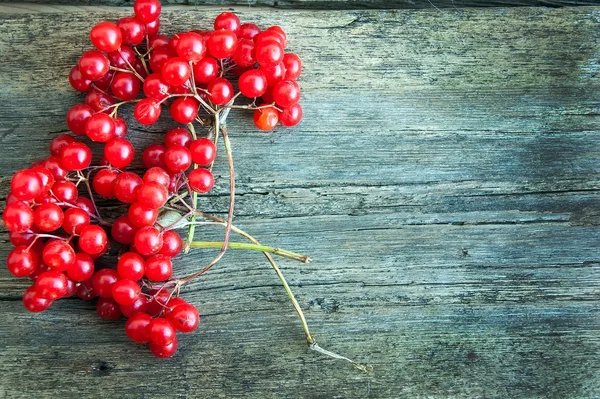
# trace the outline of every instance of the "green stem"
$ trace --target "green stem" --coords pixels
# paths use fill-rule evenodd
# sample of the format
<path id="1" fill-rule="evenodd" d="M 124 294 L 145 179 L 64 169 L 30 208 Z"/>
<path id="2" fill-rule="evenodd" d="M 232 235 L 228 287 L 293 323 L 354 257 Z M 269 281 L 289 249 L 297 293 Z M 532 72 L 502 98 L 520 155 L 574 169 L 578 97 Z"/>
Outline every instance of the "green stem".
<path id="1" fill-rule="evenodd" d="M 189 243 L 193 241 L 195 230 L 195 225 L 193 222 L 197 221 L 195 212 L 191 217 L 190 221 L 191 223 L 188 229 L 187 243 L 184 250 L 184 253 L 188 253 L 190 249 Z M 191 194 L 192 200 L 192 208 L 197 211 L 198 196 L 197 192 L 193 191 Z M 189 122 L 188 127 L 195 141 L 197 137 L 193 124 Z M 192 168 L 196 169 L 198 166 L 194 163 Z"/>
<path id="2" fill-rule="evenodd" d="M 238 242 L 227 242 L 227 249 L 248 250 L 257 251 L 269 253 L 296 260 L 306 263 L 310 262 L 310 258 L 304 255 L 283 249 L 262 245 Z M 220 241 L 194 241 L 189 244 L 190 248 L 222 248 L 225 243 Z"/>

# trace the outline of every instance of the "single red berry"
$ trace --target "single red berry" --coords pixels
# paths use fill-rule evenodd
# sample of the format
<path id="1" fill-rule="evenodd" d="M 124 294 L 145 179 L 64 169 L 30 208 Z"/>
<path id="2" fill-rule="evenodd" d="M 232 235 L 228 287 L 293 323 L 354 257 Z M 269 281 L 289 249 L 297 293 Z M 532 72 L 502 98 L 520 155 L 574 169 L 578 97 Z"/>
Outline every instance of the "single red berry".
<path id="1" fill-rule="evenodd" d="M 214 78 L 209 84 L 207 88 L 211 101 L 215 104 L 220 105 L 224 105 L 231 100 L 234 94 L 234 90 L 232 85 L 230 81 L 224 78 Z"/>
<path id="2" fill-rule="evenodd" d="M 265 76 L 267 81 L 267 85 L 271 86 L 285 79 L 286 73 L 286 69 L 282 61 L 280 63 L 267 66 L 260 66 L 259 70 L 263 72 Z"/>
<path id="3" fill-rule="evenodd" d="M 157 18 L 155 20 L 148 23 L 146 23 L 146 28 L 147 34 L 149 38 L 152 38 L 157 35 L 160 29 L 160 20 L 161 19 Z"/>
<path id="4" fill-rule="evenodd" d="M 182 124 L 186 124 L 190 123 L 194 121 L 198 114 L 199 109 L 199 105 L 196 100 L 190 97 L 180 97 L 173 101 L 170 107 L 170 113 L 172 118 L 177 122 Z"/>
<path id="5" fill-rule="evenodd" d="M 156 20 L 160 16 L 161 10 L 161 4 L 159 0 L 136 0 L 134 3 L 134 12 L 137 18 L 144 23 L 148 24 Z"/>
<path id="6" fill-rule="evenodd" d="M 275 42 L 279 44 L 281 48 L 285 49 L 286 45 L 283 35 L 279 32 L 267 29 L 254 37 L 254 39 L 256 46 L 261 46 L 266 43 L 271 42 Z"/>
<path id="7" fill-rule="evenodd" d="M 24 202 L 18 201 L 19 202 L 14 202 L 6 206 L 3 215 L 3 221 L 6 227 L 10 232 L 17 233 L 21 233 L 29 230 L 34 225 L 34 212 L 29 205 Z"/>
<path id="8" fill-rule="evenodd" d="M 182 249 L 183 244 L 181 236 L 175 230 L 169 230 L 163 233 L 163 245 L 159 253 L 166 256 L 171 258 L 179 255 Z"/>
<path id="9" fill-rule="evenodd" d="M 159 317 L 152 320 L 148 326 L 148 335 L 151 343 L 161 346 L 165 346 L 173 342 L 176 338 L 176 331 L 174 327 L 170 321 L 161 317 Z"/>
<path id="10" fill-rule="evenodd" d="M 68 281 L 66 276 L 61 272 L 56 270 L 52 270 L 40 274 L 34 284 L 35 292 L 38 297 L 52 301 L 61 298 L 67 294 L 68 290 Z"/>
<path id="11" fill-rule="evenodd" d="M 122 38 L 121 32 L 117 25 L 111 22 L 106 21 L 98 24 L 93 27 L 90 32 L 90 38 L 93 45 L 100 50 L 106 52 L 116 51 L 121 46 Z"/>
<path id="12" fill-rule="evenodd" d="M 143 90 L 146 97 L 159 101 L 167 97 L 170 93 L 171 88 L 169 84 L 165 82 L 160 73 L 153 73 L 148 76 L 145 80 L 143 84 Z"/>
<path id="13" fill-rule="evenodd" d="M 19 233 L 9 232 L 9 239 L 12 245 L 16 247 L 19 246 L 28 246 L 33 243 L 36 237 L 37 230 L 35 231 L 30 231 Z"/>
<path id="14" fill-rule="evenodd" d="M 88 280 L 92 278 L 95 270 L 95 266 L 94 261 L 91 256 L 85 253 L 80 252 L 75 255 L 75 261 L 66 271 L 67 276 L 72 280 L 78 282 L 83 282 Z"/>
<path id="15" fill-rule="evenodd" d="M 34 273 L 39 263 L 38 257 L 34 250 L 30 249 L 27 246 L 24 245 L 18 246 L 11 251 L 7 257 L 6 264 L 10 273 L 16 277 L 25 277 Z"/>
<path id="16" fill-rule="evenodd" d="M 104 155 L 109 163 L 113 166 L 121 169 L 126 167 L 130 165 L 134 158 L 134 148 L 132 144 L 126 139 L 118 137 L 114 137 L 114 138 L 107 142 L 104 148 Z"/>
<path id="17" fill-rule="evenodd" d="M 145 276 L 149 279 L 153 281 L 159 282 L 168 280 L 172 275 L 172 263 L 169 257 L 161 254 L 157 254 L 146 259 L 145 266 Z"/>
<path id="18" fill-rule="evenodd" d="M 86 79 L 93 81 L 99 80 L 107 74 L 109 70 L 109 61 L 106 55 L 97 50 L 91 50 L 84 53 L 79 60 L 78 65 L 81 75 Z"/>
<path id="19" fill-rule="evenodd" d="M 193 141 L 190 146 L 191 157 L 193 162 L 201 166 L 208 166 L 215 160 L 217 151 L 215 144 L 210 140 L 206 138 L 200 138 Z"/>
<path id="20" fill-rule="evenodd" d="M 163 185 L 159 183 L 155 182 L 149 182 L 144 184 L 139 188 L 138 195 L 138 203 L 145 207 L 153 209 L 159 209 L 164 206 L 167 201 L 168 197 L 168 193 L 167 188 Z"/>
<path id="21" fill-rule="evenodd" d="M 93 190 L 101 196 L 107 198 L 114 198 L 114 188 L 115 182 L 119 174 L 120 173 L 112 169 L 100 169 L 96 174 L 93 179 L 92 184 Z"/>
<path id="22" fill-rule="evenodd" d="M 117 271 L 119 275 L 122 279 L 127 279 L 135 281 L 140 280 L 144 275 L 145 267 L 145 263 L 143 258 L 139 254 L 132 252 L 125 252 L 119 259 L 117 265 Z"/>
<path id="23" fill-rule="evenodd" d="M 110 62 L 111 66 L 122 69 L 130 70 L 130 65 L 133 66 L 136 61 L 136 55 L 134 51 L 128 46 L 122 45 L 119 50 L 108 53 L 107 56 Z"/>
<path id="24" fill-rule="evenodd" d="M 124 138 L 126 136 L 128 128 L 126 121 L 120 116 L 118 116 L 114 118 L 115 128 L 115 136 L 120 138 Z"/>
<path id="25" fill-rule="evenodd" d="M 129 101 L 135 99 L 138 95 L 140 91 L 141 87 L 140 80 L 132 73 L 119 71 L 114 74 L 111 85 L 111 90 L 114 96 L 123 101 Z"/>
<path id="26" fill-rule="evenodd" d="M 112 269 L 101 269 L 95 273 L 92 284 L 95 292 L 102 298 L 112 298 L 112 287 L 119 279 L 119 277 L 116 270 Z"/>
<path id="27" fill-rule="evenodd" d="M 243 73 L 240 77 L 238 81 L 239 89 L 243 95 L 249 98 L 253 98 L 262 96 L 266 92 L 267 88 L 267 80 L 265 74 L 261 70 L 255 69 Z"/>
<path id="28" fill-rule="evenodd" d="M 144 175 L 143 180 L 145 182 L 154 182 L 158 183 L 162 185 L 168 189 L 170 184 L 171 178 L 167 172 L 163 168 L 157 167 L 153 167 L 148 169 Z"/>
<path id="29" fill-rule="evenodd" d="M 54 185 L 55 179 L 51 171 L 43 166 L 33 166 L 30 170 L 36 173 L 40 179 L 42 183 L 42 193 L 47 193 L 52 187 Z"/>
<path id="30" fill-rule="evenodd" d="M 69 128 L 74 134 L 82 136 L 86 134 L 86 124 L 90 117 L 94 114 L 94 110 L 89 106 L 85 104 L 76 104 L 69 109 L 66 115 L 66 122 Z"/>
<path id="31" fill-rule="evenodd" d="M 165 163 L 167 167 L 170 171 L 174 173 L 178 173 L 186 170 L 190 167 L 192 162 L 190 150 L 184 146 L 174 145 L 167 149 L 165 153 Z"/>
<path id="32" fill-rule="evenodd" d="M 187 61 L 182 58 L 175 57 L 167 60 L 163 66 L 161 72 L 162 77 L 167 84 L 174 86 L 180 86 L 187 82 L 191 75 L 191 70 L 189 65 Z"/>
<path id="33" fill-rule="evenodd" d="M 83 228 L 90 224 L 90 217 L 89 213 L 82 209 L 78 208 L 69 208 L 64 212 L 64 216 L 62 226 L 64 231 L 68 234 L 80 234 Z"/>
<path id="34" fill-rule="evenodd" d="M 98 90 L 92 89 L 87 93 L 85 100 L 85 104 L 92 108 L 96 112 L 103 112 L 109 109 L 109 107 L 115 104 L 115 100 L 112 96 Z"/>
<path id="35" fill-rule="evenodd" d="M 170 344 L 163 346 L 158 345 L 154 343 L 150 342 L 149 347 L 150 351 L 158 358 L 168 358 L 173 356 L 177 350 L 178 344 L 176 336 L 175 338 Z"/>
<path id="36" fill-rule="evenodd" d="M 295 80 L 301 75 L 302 65 L 301 59 L 295 54 L 291 53 L 286 53 L 283 58 L 283 64 L 285 65 L 286 71 L 285 79 L 291 80 Z"/>
<path id="37" fill-rule="evenodd" d="M 120 19 L 117 23 L 117 25 L 121 31 L 122 37 L 122 42 L 129 46 L 136 46 L 142 43 L 146 35 L 146 27 L 144 23 L 134 17 L 127 17 Z"/>
<path id="38" fill-rule="evenodd" d="M 53 186 L 52 191 L 56 198 L 61 202 L 69 203 L 73 205 L 78 198 L 78 193 L 77 186 L 73 183 L 69 181 L 57 181 Z"/>
<path id="39" fill-rule="evenodd" d="M 279 118 L 279 113 L 274 107 L 268 106 L 270 107 L 263 107 L 255 110 L 254 115 L 254 122 L 256 127 L 262 130 L 266 131 L 271 130 L 277 125 Z"/>
<path id="40" fill-rule="evenodd" d="M 176 46 L 176 51 L 179 57 L 187 61 L 195 62 L 201 60 L 205 56 L 207 49 L 206 44 L 202 36 L 194 32 L 187 32 L 180 35 L 179 36 Z"/>
<path id="41" fill-rule="evenodd" d="M 159 103 L 153 99 L 149 98 L 145 98 L 137 103 L 134 109 L 134 116 L 137 121 L 142 124 L 149 125 L 153 124 L 159 119 L 161 112 L 161 107 Z"/>
<path id="42" fill-rule="evenodd" d="M 56 230 L 62 226 L 64 218 L 63 212 L 61 208 L 55 204 L 51 203 L 46 203 L 38 206 L 36 210 L 35 209 L 34 219 L 36 226 L 42 231 L 46 232 L 50 232 Z"/>
<path id="43" fill-rule="evenodd" d="M 130 305 L 126 306 L 120 304 L 120 309 L 124 316 L 129 318 L 138 313 L 145 313 L 148 307 L 150 300 L 143 294 L 138 296 L 134 302 Z"/>
<path id="44" fill-rule="evenodd" d="M 148 168 L 157 167 L 166 168 L 165 157 L 166 147 L 160 144 L 150 144 L 143 152 L 142 157 L 142 161 L 145 167 Z"/>
<path id="45" fill-rule="evenodd" d="M 274 65 L 279 63 L 283 60 L 284 56 L 284 52 L 282 47 L 279 43 L 272 41 L 268 42 L 265 42 L 259 45 L 256 45 L 256 59 L 258 63 L 262 66 L 267 66 Z"/>
<path id="46" fill-rule="evenodd" d="M 256 59 L 255 45 L 253 41 L 249 39 L 240 39 L 237 45 L 237 47 L 233 58 L 236 64 L 240 67 L 250 67 L 255 65 Z"/>
<path id="47" fill-rule="evenodd" d="M 149 342 L 148 327 L 152 320 L 151 316 L 145 313 L 136 313 L 129 318 L 125 325 L 125 331 L 128 337 L 135 342 L 140 343 L 145 343 Z"/>
<path id="48" fill-rule="evenodd" d="M 211 56 L 215 58 L 220 59 L 228 58 L 233 56 L 235 52 L 237 44 L 237 37 L 235 33 L 229 30 L 222 30 L 224 29 L 213 32 L 208 39 L 207 44 L 208 50 Z"/>
<path id="49" fill-rule="evenodd" d="M 146 226 L 137 231 L 134 238 L 134 244 L 136 249 L 140 254 L 144 256 L 148 256 L 153 255 L 159 252 L 162 247 L 163 243 L 163 237 L 161 232 L 157 228 L 150 226 Z"/>
<path id="50" fill-rule="evenodd" d="M 149 44 L 150 48 L 155 49 L 162 47 L 168 46 L 169 42 L 169 38 L 163 35 L 157 35 L 150 39 Z"/>
<path id="51" fill-rule="evenodd" d="M 42 255 L 43 262 L 49 267 L 57 271 L 66 271 L 75 261 L 75 253 L 72 247 L 64 241 L 60 240 L 55 240 L 53 241 L 49 241 L 44 247 Z"/>
<path id="52" fill-rule="evenodd" d="M 182 332 L 188 333 L 194 331 L 198 327 L 199 323 L 199 313 L 196 307 L 190 304 L 185 303 L 177 305 L 169 312 L 167 316 L 176 329 Z"/>
<path id="53" fill-rule="evenodd" d="M 300 89 L 298 85 L 295 81 L 289 80 L 285 80 L 276 84 L 273 89 L 273 98 L 276 103 L 280 106 L 286 108 L 298 102 L 300 98 Z"/>
<path id="54" fill-rule="evenodd" d="M 43 161 L 43 166 L 51 172 L 55 180 L 64 180 L 69 172 L 62 167 L 62 166 L 60 157 L 56 156 L 52 156 Z"/>
<path id="55" fill-rule="evenodd" d="M 206 56 L 197 62 L 193 64 L 194 79 L 197 84 L 206 84 L 218 77 L 220 69 L 219 65 L 216 59 L 210 56 Z"/>
<path id="56" fill-rule="evenodd" d="M 78 65 L 76 65 L 70 70 L 69 77 L 69 81 L 72 87 L 76 90 L 82 92 L 86 92 L 91 88 L 92 81 L 83 77 L 80 70 Z"/>
<path id="57" fill-rule="evenodd" d="M 152 225 L 156 222 L 158 215 L 158 209 L 148 208 L 137 202 L 133 202 L 129 208 L 128 213 L 128 217 L 133 226 L 139 228 Z"/>
<path id="58" fill-rule="evenodd" d="M 111 237 L 117 242 L 121 244 L 130 244 L 133 242 L 136 231 L 137 232 L 138 228 L 133 225 L 126 214 L 117 218 L 113 224 L 111 228 Z"/>
<path id="59" fill-rule="evenodd" d="M 113 118 L 106 114 L 102 113 L 96 113 L 89 118 L 86 124 L 86 133 L 89 138 L 93 141 L 100 142 L 106 142 L 114 137 L 115 130 L 115 126 Z"/>
<path id="60" fill-rule="evenodd" d="M 280 43 L 284 49 L 287 45 L 287 36 L 284 30 L 279 26 L 275 25 L 268 28 L 267 29 L 268 32 L 273 32 L 279 35 L 281 39 Z"/>
<path id="61" fill-rule="evenodd" d="M 49 308 L 52 304 L 52 300 L 43 298 L 38 295 L 36 290 L 35 285 L 30 287 L 24 292 L 22 301 L 24 306 L 28 311 L 33 312 L 40 312 L 45 310 Z"/>
<path id="62" fill-rule="evenodd" d="M 130 172 L 122 172 L 117 178 L 115 182 L 114 189 L 114 193 L 116 198 L 120 201 L 124 203 L 134 203 L 137 199 L 137 193 L 140 187 L 143 183 L 142 179 L 137 174 Z"/>
<path id="63" fill-rule="evenodd" d="M 173 145 L 179 145 L 189 147 L 193 139 L 190 131 L 184 128 L 174 128 L 167 132 L 164 138 L 164 143 L 167 148 Z"/>
<path id="64" fill-rule="evenodd" d="M 116 282 L 112 287 L 112 296 L 115 301 L 120 305 L 129 306 L 133 304 L 137 298 L 141 293 L 141 289 L 139 285 L 134 281 L 126 279 L 123 279 Z"/>
<path id="65" fill-rule="evenodd" d="M 116 320 L 120 318 L 121 312 L 118 303 L 113 299 L 109 297 L 102 297 L 98 299 L 96 307 L 97 314 L 104 320 Z"/>
<path id="66" fill-rule="evenodd" d="M 211 190 L 214 185 L 214 178 L 212 174 L 208 169 L 202 168 L 198 168 L 191 171 L 188 176 L 189 184 L 192 190 L 201 193 L 205 193 Z"/>
<path id="67" fill-rule="evenodd" d="M 86 253 L 92 255 L 97 255 L 103 252 L 108 245 L 108 239 L 105 231 L 100 226 L 96 225 L 88 225 L 82 229 L 79 239 L 79 245 L 81 249 Z"/>
<path id="68" fill-rule="evenodd" d="M 286 107 L 280 115 L 279 114 L 279 119 L 282 125 L 289 127 L 297 125 L 301 121 L 302 117 L 302 108 L 300 104 L 296 103 L 287 108 Z"/>
<path id="69" fill-rule="evenodd" d="M 85 169 L 91 164 L 92 154 L 90 148 L 86 144 L 78 142 L 74 142 L 67 145 L 64 149 L 61 155 L 60 162 L 62 167 L 66 170 L 72 171 Z"/>
<path id="70" fill-rule="evenodd" d="M 238 17 L 234 13 L 230 12 L 223 12 L 216 17 L 214 23 L 214 29 L 215 31 L 223 29 L 231 31 L 237 34 L 239 32 L 241 23 Z"/>
<path id="71" fill-rule="evenodd" d="M 77 286 L 76 291 L 77 296 L 82 299 L 88 301 L 94 299 L 98 296 L 96 292 L 94 290 L 92 286 L 92 281 L 90 280 L 86 280 L 88 281 L 83 282 Z"/>
<path id="72" fill-rule="evenodd" d="M 149 62 L 150 68 L 153 72 L 160 73 L 163 67 L 168 60 L 176 56 L 176 52 L 168 46 L 163 46 L 155 49 L 151 51 L 150 56 L 150 60 Z"/>
<path id="73" fill-rule="evenodd" d="M 10 186 L 11 193 L 18 199 L 24 201 L 32 200 L 43 193 L 43 184 L 41 178 L 35 171 L 28 169 L 24 169 L 15 173 L 12 178 Z"/>
<path id="74" fill-rule="evenodd" d="M 252 40 L 261 32 L 261 30 L 257 25 L 250 23 L 245 23 L 240 26 L 240 28 L 239 33 L 235 33 L 238 35 L 238 38 L 242 38 Z"/>
<path id="75" fill-rule="evenodd" d="M 77 283 L 67 277 L 67 291 L 63 296 L 62 298 L 67 298 L 71 297 L 75 295 L 77 290 Z"/>

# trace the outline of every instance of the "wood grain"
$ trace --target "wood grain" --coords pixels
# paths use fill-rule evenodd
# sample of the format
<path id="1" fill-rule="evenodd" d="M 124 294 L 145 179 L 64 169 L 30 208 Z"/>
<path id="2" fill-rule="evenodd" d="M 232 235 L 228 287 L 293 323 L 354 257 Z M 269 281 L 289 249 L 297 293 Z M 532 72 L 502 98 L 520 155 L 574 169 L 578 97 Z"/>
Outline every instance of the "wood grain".
<path id="1" fill-rule="evenodd" d="M 24 311 L 19 298 L 28 281 L 13 279 L 5 269 L 0 270 L 0 309 L 6 321 L 0 324 L 0 397 L 122 397 L 145 398 L 181 397 L 332 398 L 591 398 L 600 396 L 600 313 L 598 303 L 600 275 L 600 149 L 598 90 L 600 8 L 553 9 L 473 9 L 438 11 L 299 11 L 284 13 L 240 9 L 241 19 L 283 25 L 290 36 L 290 49 L 301 55 L 305 64 L 302 82 L 305 119 L 299 127 L 266 134 L 253 130 L 248 113 L 231 114 L 229 125 L 236 162 L 238 189 L 237 223 L 266 243 L 309 254 L 315 261 L 307 266 L 283 261 L 282 266 L 321 345 L 374 366 L 373 375 L 363 375 L 346 365 L 308 351 L 301 329 L 278 281 L 260 254 L 229 253 L 221 264 L 182 294 L 201 308 L 202 318 L 200 331 L 182 338 L 179 352 L 172 360 L 155 360 L 144 347 L 131 344 L 123 334 L 123 322 L 99 322 L 91 304 L 76 300 L 59 301 L 47 312 L 35 316 Z M 94 22 L 127 14 L 128 9 L 92 12 L 18 13 L 0 15 L 0 144 L 0 195 L 6 196 L 10 175 L 44 154 L 51 138 L 66 130 L 63 114 L 82 97 L 68 89 L 67 72 L 89 45 L 86 31 Z M 168 10 L 163 21 L 168 32 L 208 25 L 218 10 Z M 202 198 L 203 209 L 222 214 L 227 205 L 226 162 L 222 158 L 216 165 L 217 185 L 214 193 Z M 131 122 L 130 136 L 136 145 L 158 141 L 169 124 L 167 119 L 148 129 Z M 213 253 L 199 251 L 175 263 L 180 276 L 201 267 Z M 218 238 L 219 230 L 201 229 L 202 237 Z M 10 249 L 6 243 L 0 249 L 3 258 Z"/>

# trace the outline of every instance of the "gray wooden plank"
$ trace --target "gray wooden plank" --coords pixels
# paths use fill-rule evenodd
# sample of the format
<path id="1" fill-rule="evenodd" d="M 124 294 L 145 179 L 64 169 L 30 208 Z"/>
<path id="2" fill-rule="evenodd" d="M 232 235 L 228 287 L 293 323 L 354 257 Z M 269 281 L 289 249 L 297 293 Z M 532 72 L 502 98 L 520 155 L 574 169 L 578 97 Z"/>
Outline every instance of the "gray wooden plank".
<path id="1" fill-rule="evenodd" d="M 229 124 L 236 158 L 238 189 L 238 223 L 266 243 L 310 254 L 313 264 L 281 263 L 322 345 L 373 365 L 376 373 L 368 376 L 307 350 L 297 321 L 275 276 L 259 254 L 229 253 L 222 264 L 185 290 L 184 296 L 201 306 L 201 330 L 184 338 L 175 359 L 155 360 L 144 348 L 127 342 L 120 323 L 99 322 L 91 305 L 77 300 L 60 301 L 47 313 L 32 316 L 23 310 L 18 297 L 27 284 L 0 270 L 0 309 L 10 323 L 1 323 L 0 397 L 94 397 L 100 389 L 108 397 L 295 397 L 318 398 L 357 397 L 595 397 L 600 395 L 599 256 L 599 162 L 598 77 L 600 9 L 594 8 L 423 11 L 279 12 L 240 10 L 241 19 L 282 24 L 290 34 L 290 47 L 306 61 L 302 82 L 305 119 L 299 127 L 266 134 L 251 129 L 248 113 L 232 114 Z M 0 24 L 0 144 L 0 196 L 6 196 L 10 175 L 46 151 L 50 139 L 65 129 L 64 112 L 82 97 L 69 90 L 66 78 L 69 68 L 89 45 L 85 29 L 98 20 L 126 15 L 128 10 L 98 10 L 77 12 L 3 14 Z M 206 26 L 218 10 L 167 11 L 164 25 L 171 34 L 185 26 Z M 206 210 L 222 214 L 227 204 L 226 165 L 222 159 L 216 165 L 218 180 L 215 192 L 201 200 Z M 132 123 L 132 140 L 139 145 L 160 139 L 160 133 L 170 125 L 166 119 L 148 129 Z M 177 259 L 177 274 L 184 275 L 206 262 L 212 253 L 198 250 L 194 256 Z M 202 229 L 203 238 L 218 238 L 218 231 Z M 0 257 L 6 256 L 9 246 L 0 246 Z"/>

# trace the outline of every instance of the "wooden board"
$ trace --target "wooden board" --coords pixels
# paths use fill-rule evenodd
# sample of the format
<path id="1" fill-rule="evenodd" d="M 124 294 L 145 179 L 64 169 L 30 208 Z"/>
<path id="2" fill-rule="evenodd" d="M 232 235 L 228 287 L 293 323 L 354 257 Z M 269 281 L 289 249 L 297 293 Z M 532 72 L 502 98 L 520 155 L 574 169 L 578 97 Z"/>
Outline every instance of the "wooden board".
<path id="1" fill-rule="evenodd" d="M 47 312 L 35 315 L 25 312 L 19 298 L 28 281 L 13 279 L 3 267 L 0 271 L 0 398 L 89 397 L 423 398 L 591 398 L 600 396 L 600 258 L 600 150 L 598 90 L 600 8 L 553 9 L 472 9 L 437 11 L 376 11 L 280 12 L 240 8 L 241 19 L 285 26 L 290 38 L 289 48 L 301 55 L 306 66 L 301 80 L 305 118 L 300 126 L 267 134 L 254 131 L 248 113 L 231 114 L 229 125 L 236 162 L 238 189 L 237 223 L 267 243 L 308 254 L 315 260 L 310 265 L 280 262 L 322 346 L 374 366 L 374 374 L 362 374 L 349 365 L 311 352 L 305 346 L 300 326 L 274 273 L 260 254 L 228 253 L 222 263 L 182 293 L 201 308 L 201 329 L 182 338 L 179 353 L 170 360 L 154 359 L 144 347 L 130 343 L 123 332 L 123 322 L 99 322 L 92 305 L 78 300 L 59 301 Z M 68 88 L 67 72 L 88 46 L 87 28 L 105 18 L 115 19 L 131 11 L 122 9 L 19 13 L 1 6 L 0 35 L 0 195 L 6 196 L 11 174 L 44 154 L 51 138 L 66 130 L 65 110 L 83 98 Z M 207 26 L 218 10 L 170 10 L 164 17 L 166 31 Z M 222 158 L 216 165 L 216 191 L 201 200 L 206 211 L 223 214 L 227 204 L 227 165 Z M 146 129 L 132 122 L 130 136 L 137 145 L 160 141 L 166 122 Z M 214 254 L 206 249 L 176 260 L 178 276 L 200 268 Z M 216 231 L 202 230 L 203 237 L 218 237 Z M 1 245 L 0 256 L 5 258 L 10 245 Z"/>

